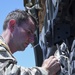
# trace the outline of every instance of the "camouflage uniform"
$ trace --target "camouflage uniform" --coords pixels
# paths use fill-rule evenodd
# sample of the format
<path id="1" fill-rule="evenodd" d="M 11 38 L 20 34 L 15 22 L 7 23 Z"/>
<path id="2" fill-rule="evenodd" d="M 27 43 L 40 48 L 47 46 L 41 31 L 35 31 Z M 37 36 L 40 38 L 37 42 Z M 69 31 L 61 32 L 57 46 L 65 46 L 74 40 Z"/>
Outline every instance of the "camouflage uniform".
<path id="1" fill-rule="evenodd" d="M 20 66 L 17 65 L 17 63 L 16 59 L 15 59 L 10 51 L 9 47 L 8 47 L 2 37 L 0 35 L 0 75 L 48 75 L 47 71 L 40 67 L 27 68 Z"/>

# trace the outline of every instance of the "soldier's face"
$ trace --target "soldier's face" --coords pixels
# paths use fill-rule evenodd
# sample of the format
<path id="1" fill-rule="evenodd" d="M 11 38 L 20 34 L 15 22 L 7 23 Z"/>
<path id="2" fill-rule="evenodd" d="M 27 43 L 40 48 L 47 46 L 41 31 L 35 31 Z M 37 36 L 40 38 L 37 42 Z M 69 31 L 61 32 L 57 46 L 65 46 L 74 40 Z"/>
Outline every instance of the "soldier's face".
<path id="1" fill-rule="evenodd" d="M 13 40 L 15 44 L 17 49 L 20 50 L 24 50 L 29 44 L 30 43 L 34 42 L 34 36 L 35 26 L 33 21 L 29 18 L 29 19 L 25 24 L 24 22 L 21 26 L 17 26 L 14 31 L 13 35 L 14 39 Z"/>

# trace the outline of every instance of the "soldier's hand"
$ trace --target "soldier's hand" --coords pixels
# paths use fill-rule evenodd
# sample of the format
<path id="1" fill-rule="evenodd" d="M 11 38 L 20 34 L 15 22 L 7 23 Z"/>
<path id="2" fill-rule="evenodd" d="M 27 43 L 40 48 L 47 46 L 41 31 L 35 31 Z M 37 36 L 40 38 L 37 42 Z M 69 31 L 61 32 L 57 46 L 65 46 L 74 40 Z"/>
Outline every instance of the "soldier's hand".
<path id="1" fill-rule="evenodd" d="M 47 60 L 46 58 L 42 65 L 42 67 L 48 71 L 48 75 L 55 75 L 60 69 L 60 64 L 58 60 L 55 56 L 50 56 Z"/>

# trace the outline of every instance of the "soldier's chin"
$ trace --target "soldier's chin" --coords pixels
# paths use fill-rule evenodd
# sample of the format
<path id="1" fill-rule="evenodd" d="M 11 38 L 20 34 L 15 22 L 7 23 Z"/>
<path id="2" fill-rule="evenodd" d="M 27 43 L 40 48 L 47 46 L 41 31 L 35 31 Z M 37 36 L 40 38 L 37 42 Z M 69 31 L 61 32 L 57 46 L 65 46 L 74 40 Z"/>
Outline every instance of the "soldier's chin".
<path id="1" fill-rule="evenodd" d="M 27 48 L 28 44 L 23 44 L 21 47 L 22 52 L 23 51 Z"/>
<path id="2" fill-rule="evenodd" d="M 28 45 L 27 45 L 23 47 L 25 48 L 23 49 L 26 49 Z"/>
<path id="3" fill-rule="evenodd" d="M 23 51 L 28 47 L 23 45 L 21 48 L 21 51 Z"/>

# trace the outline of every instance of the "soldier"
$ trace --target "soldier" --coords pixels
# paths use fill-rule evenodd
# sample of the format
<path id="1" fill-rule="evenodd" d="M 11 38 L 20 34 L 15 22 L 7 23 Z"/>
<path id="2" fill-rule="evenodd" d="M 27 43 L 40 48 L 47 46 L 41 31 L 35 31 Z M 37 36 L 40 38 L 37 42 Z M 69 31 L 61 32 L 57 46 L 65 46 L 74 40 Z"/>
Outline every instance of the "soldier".
<path id="1" fill-rule="evenodd" d="M 1 36 L 0 37 L 0 75 L 55 75 L 60 69 L 60 64 L 57 58 L 53 56 L 50 57 L 44 61 L 41 67 L 25 68 L 17 65 L 17 61 L 16 60 L 13 56 L 12 53 L 16 52 L 17 51 L 21 51 L 25 50 L 25 49 L 28 45 L 29 43 L 33 43 L 34 41 L 34 33 L 35 29 L 36 21 L 31 15 L 26 12 L 22 10 L 17 10 L 19 9 L 15 10 L 9 13 L 6 18 L 4 22 L 3 28 L 3 32 Z"/>

